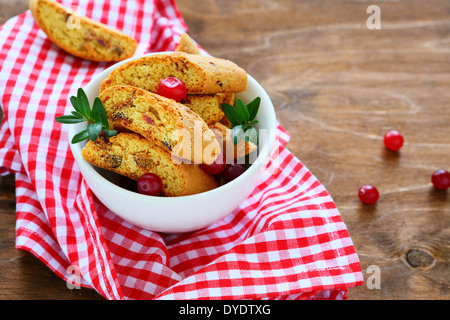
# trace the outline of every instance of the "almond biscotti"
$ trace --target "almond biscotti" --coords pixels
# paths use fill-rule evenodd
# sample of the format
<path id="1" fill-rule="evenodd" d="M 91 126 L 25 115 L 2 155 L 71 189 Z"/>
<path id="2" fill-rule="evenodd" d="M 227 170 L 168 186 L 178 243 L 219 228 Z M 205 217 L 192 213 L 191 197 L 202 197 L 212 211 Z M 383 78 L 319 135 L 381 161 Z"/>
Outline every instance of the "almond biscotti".
<path id="1" fill-rule="evenodd" d="M 175 77 L 181 80 L 186 86 L 187 90 L 187 94 L 200 94 L 233 93 L 245 91 L 247 87 L 247 72 L 234 63 L 228 60 L 181 52 L 173 52 L 171 53 L 150 55 L 128 62 L 111 72 L 107 79 L 102 80 L 101 91 L 110 86 L 126 84 L 137 87 L 156 93 L 158 89 L 159 80 L 171 77 Z"/>
<path id="2" fill-rule="evenodd" d="M 213 133 L 199 116 L 187 107 L 175 101 L 136 87 L 128 86 L 113 86 L 102 91 L 99 97 L 105 108 L 111 128 L 121 131 L 126 130 L 138 133 L 162 147 L 172 154 L 175 162 L 178 158 L 193 163 L 211 164 L 218 156 L 220 152 L 220 146 Z"/>
<path id="3" fill-rule="evenodd" d="M 162 191 L 165 196 L 182 196 L 195 194 L 207 191 L 216 188 L 218 185 L 214 177 L 204 172 L 198 165 L 192 164 L 175 164 L 172 160 L 170 153 L 147 139 L 135 133 L 124 133 L 119 133 L 115 136 L 108 139 L 101 135 L 95 142 L 89 140 L 85 147 L 82 150 L 82 156 L 94 165 L 101 168 L 109 170 L 137 181 L 144 173 L 153 173 L 157 175 L 161 178 L 163 185 Z"/>
<path id="4" fill-rule="evenodd" d="M 72 12 L 58 3 L 50 0 L 30 0 L 29 7 L 36 22 L 52 42 L 67 52 L 77 57 L 89 60 L 98 61 L 118 61 L 126 59 L 132 56 L 135 52 L 137 44 L 134 39 L 123 33 L 91 19 Z M 72 23 L 68 20 L 72 18 Z"/>

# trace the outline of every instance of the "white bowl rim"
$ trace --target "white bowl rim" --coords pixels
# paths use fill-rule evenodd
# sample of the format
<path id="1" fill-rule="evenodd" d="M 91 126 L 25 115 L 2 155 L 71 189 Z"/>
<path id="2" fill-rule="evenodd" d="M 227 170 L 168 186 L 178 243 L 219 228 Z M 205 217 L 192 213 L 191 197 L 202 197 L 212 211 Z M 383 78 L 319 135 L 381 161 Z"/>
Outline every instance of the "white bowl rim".
<path id="1" fill-rule="evenodd" d="M 236 184 L 244 180 L 251 175 L 269 160 L 275 142 L 277 126 L 276 120 L 276 116 L 272 101 L 265 90 L 251 75 L 247 74 L 248 80 L 261 89 L 260 91 L 264 94 L 264 99 L 273 107 L 268 110 L 271 114 L 270 117 L 273 122 L 273 130 L 269 130 L 268 138 L 262 149 L 258 151 L 259 153 L 254 163 L 249 166 L 245 172 L 235 179 L 214 189 L 204 192 L 196 194 L 176 197 L 172 197 L 150 196 L 141 194 L 137 192 L 131 191 L 117 185 L 104 177 L 94 169 L 94 166 L 83 158 L 80 153 L 73 149 L 76 147 L 70 141 L 71 137 L 75 134 L 73 125 L 69 125 L 68 130 L 68 138 L 71 151 L 80 169 L 90 175 L 99 178 L 96 182 L 100 184 L 102 188 L 108 189 L 111 192 L 121 192 L 126 198 L 135 197 L 142 200 L 150 198 L 154 201 L 158 202 L 162 204 L 169 202 L 173 204 L 175 201 L 181 202 L 186 201 L 187 198 L 192 199 L 201 198 L 208 194 L 212 194 L 221 192 L 225 192 Z M 151 55 L 170 53 L 169 51 L 149 53 L 127 59 L 112 65 L 91 78 L 84 88 L 89 87 L 91 83 L 99 81 L 99 79 L 104 79 L 111 71 L 128 62 L 134 60 Z"/>

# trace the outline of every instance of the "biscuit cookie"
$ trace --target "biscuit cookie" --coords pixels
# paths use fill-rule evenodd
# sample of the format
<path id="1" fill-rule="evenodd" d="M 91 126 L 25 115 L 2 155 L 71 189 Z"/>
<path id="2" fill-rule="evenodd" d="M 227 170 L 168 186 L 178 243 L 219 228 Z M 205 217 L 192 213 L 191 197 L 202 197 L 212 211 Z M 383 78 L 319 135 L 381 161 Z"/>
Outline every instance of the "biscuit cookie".
<path id="1" fill-rule="evenodd" d="M 175 77 L 181 80 L 186 86 L 187 90 L 187 94 L 198 94 L 233 93 L 245 91 L 247 87 L 247 72 L 234 63 L 228 60 L 181 52 L 172 52 L 174 53 L 156 54 L 147 56 L 128 62 L 111 72 L 107 79 L 102 80 L 101 91 L 111 86 L 124 84 L 138 87 L 156 93 L 158 89 L 159 80 L 171 77 Z"/>
<path id="2" fill-rule="evenodd" d="M 119 31 L 86 17 L 71 12 L 60 4 L 50 0 L 30 0 L 29 7 L 36 22 L 39 26 L 53 43 L 74 56 L 89 60 L 98 61 L 119 61 L 130 57 L 134 54 L 137 45 L 136 40 Z M 73 18 L 76 24 L 70 26 L 69 19 Z"/>
<path id="3" fill-rule="evenodd" d="M 112 86 L 101 92 L 99 97 L 105 108 L 111 128 L 121 131 L 126 130 L 138 133 L 164 148 L 176 158 L 184 159 L 194 163 L 210 164 L 216 159 L 220 152 L 220 146 L 213 133 L 199 116 L 187 107 L 171 99 L 131 86 Z"/>
<path id="4" fill-rule="evenodd" d="M 175 51 L 182 52 L 193 54 L 200 54 L 200 51 L 198 47 L 192 39 L 187 33 L 183 33 L 180 38 L 180 41 Z"/>
<path id="5" fill-rule="evenodd" d="M 89 140 L 85 147 L 82 150 L 82 156 L 94 165 L 98 167 L 112 171 L 137 181 L 144 173 L 153 173 L 157 175 L 161 178 L 163 185 L 162 191 L 164 195 L 172 197 L 190 195 L 207 191 L 219 187 L 214 177 L 204 172 L 198 165 L 192 164 L 175 164 L 171 159 L 171 155 L 162 148 L 139 135 L 135 133 L 118 133 L 117 135 L 108 139 L 101 135 L 95 142 Z"/>
<path id="6" fill-rule="evenodd" d="M 184 104 L 200 115 L 208 125 L 212 125 L 220 121 L 223 124 L 228 127 L 231 127 L 231 123 L 229 122 L 221 108 L 221 104 L 224 103 L 234 105 L 235 99 L 234 93 L 220 93 L 218 98 L 216 95 L 187 95 L 187 97 L 180 102 Z M 197 45 L 187 33 L 183 33 L 177 46 L 176 51 L 186 52 L 192 54 L 201 54 Z"/>
<path id="7" fill-rule="evenodd" d="M 210 94 L 188 95 L 183 99 L 179 102 L 188 107 L 196 113 L 209 125 L 211 125 L 221 120 L 225 115 L 221 107 L 221 103 L 226 103 L 234 106 L 235 97 L 235 93 L 219 93 L 217 94 Z"/>

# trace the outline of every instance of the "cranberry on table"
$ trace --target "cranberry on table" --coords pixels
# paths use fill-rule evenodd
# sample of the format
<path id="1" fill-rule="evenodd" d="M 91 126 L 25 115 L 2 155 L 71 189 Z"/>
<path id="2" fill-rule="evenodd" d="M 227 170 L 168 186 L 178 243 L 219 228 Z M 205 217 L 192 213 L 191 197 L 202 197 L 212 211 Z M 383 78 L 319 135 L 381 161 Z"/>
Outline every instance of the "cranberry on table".
<path id="1" fill-rule="evenodd" d="M 364 185 L 360 187 L 358 194 L 359 199 L 364 203 L 367 204 L 372 204 L 376 202 L 379 198 L 379 193 L 376 187 L 375 187 L 371 185 Z"/>
<path id="2" fill-rule="evenodd" d="M 226 163 L 226 159 L 224 154 L 220 153 L 216 160 L 211 164 L 209 165 L 204 164 L 200 164 L 200 168 L 207 173 L 213 175 L 217 175 L 223 172 L 227 164 Z"/>
<path id="3" fill-rule="evenodd" d="M 158 85 L 158 94 L 167 98 L 173 99 L 174 100 L 178 102 L 185 98 L 187 94 L 187 89 L 185 85 L 180 79 L 173 77 L 167 77 L 169 78 L 161 79 Z"/>
<path id="4" fill-rule="evenodd" d="M 391 150 L 392 151 L 398 151 L 402 146 L 404 142 L 404 139 L 402 135 L 399 131 L 395 130 L 390 130 L 385 133 L 384 138 L 384 143 L 387 149 Z"/>
<path id="5" fill-rule="evenodd" d="M 139 193 L 146 195 L 157 196 L 161 194 L 162 190 L 162 182 L 159 176 L 155 174 L 151 173 L 146 173 L 139 178 L 137 182 L 137 185 Z"/>
<path id="6" fill-rule="evenodd" d="M 227 164 L 225 169 L 222 173 L 222 175 L 225 181 L 228 182 L 229 182 L 235 179 L 242 174 L 245 170 L 244 166 L 240 164 Z"/>
<path id="7" fill-rule="evenodd" d="M 450 174 L 447 170 L 440 169 L 433 172 L 432 177 L 431 179 L 434 187 L 439 190 L 445 190 L 449 188 L 450 186 Z"/>

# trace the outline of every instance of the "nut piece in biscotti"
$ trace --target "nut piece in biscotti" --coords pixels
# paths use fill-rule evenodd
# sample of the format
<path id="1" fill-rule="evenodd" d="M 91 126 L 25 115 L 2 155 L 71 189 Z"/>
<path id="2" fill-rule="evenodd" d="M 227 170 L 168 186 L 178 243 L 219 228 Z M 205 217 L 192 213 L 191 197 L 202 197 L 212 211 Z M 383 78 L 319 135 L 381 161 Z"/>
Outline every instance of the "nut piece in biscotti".
<path id="1" fill-rule="evenodd" d="M 257 150 L 257 146 L 250 141 L 246 142 L 242 139 L 235 145 L 232 140 L 231 133 L 231 129 L 230 129 L 221 123 L 219 122 L 209 126 L 211 130 L 216 134 L 216 138 L 221 146 L 223 154 L 225 154 L 227 161 L 240 158 L 245 156 L 256 150 Z"/>
<path id="2" fill-rule="evenodd" d="M 199 116 L 187 107 L 175 101 L 136 87 L 128 86 L 112 86 L 101 92 L 99 97 L 105 108 L 111 127 L 119 131 L 128 130 L 139 134 L 161 146 L 171 153 L 175 161 L 188 160 L 184 162 L 211 164 L 216 159 L 220 152 L 220 146 L 213 133 Z"/>
<path id="3" fill-rule="evenodd" d="M 89 60 L 98 61 L 118 61 L 126 59 L 132 56 L 136 49 L 137 44 L 135 40 L 127 35 L 106 25 L 75 13 L 56 2 L 49 0 L 30 0 L 29 7 L 36 22 L 39 26 L 53 43 L 74 56 Z"/>
<path id="4" fill-rule="evenodd" d="M 135 133 L 126 133 L 124 132 L 108 139 L 102 135 L 94 142 L 89 140 L 85 147 L 82 150 L 82 156 L 89 162 L 98 167 L 112 171 L 137 181 L 144 173 L 153 173 L 157 175 L 161 178 L 163 185 L 162 191 L 165 196 L 182 196 L 195 194 L 207 191 L 216 188 L 218 185 L 214 177 L 206 173 L 197 164 L 176 164 L 172 161 L 170 153 L 147 139 Z"/>
<path id="5" fill-rule="evenodd" d="M 192 39 L 187 33 L 183 33 L 180 38 L 180 41 L 175 51 L 182 52 L 193 54 L 200 54 L 200 51 L 198 47 Z"/>
<path id="6" fill-rule="evenodd" d="M 187 90 L 187 94 L 204 94 L 227 93 L 233 93 L 245 91 L 247 87 L 247 72 L 234 63 L 228 60 L 181 52 L 173 52 L 171 53 L 150 55 L 134 60 L 128 62 L 116 69 L 112 71 L 108 77 L 102 81 L 101 87 L 101 91 L 108 87 L 116 85 L 129 85 L 153 92 L 157 94 L 159 81 L 169 77 L 175 77 L 182 81 L 186 86 Z"/>
<path id="7" fill-rule="evenodd" d="M 188 107 L 193 111 L 199 115 L 209 126 L 221 120 L 225 115 L 221 107 L 222 103 L 226 103 L 234 106 L 235 97 L 235 93 L 219 93 L 217 94 L 210 94 L 188 95 L 179 102 Z"/>

